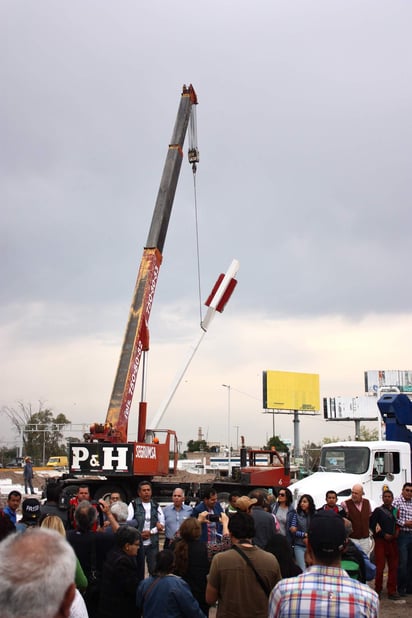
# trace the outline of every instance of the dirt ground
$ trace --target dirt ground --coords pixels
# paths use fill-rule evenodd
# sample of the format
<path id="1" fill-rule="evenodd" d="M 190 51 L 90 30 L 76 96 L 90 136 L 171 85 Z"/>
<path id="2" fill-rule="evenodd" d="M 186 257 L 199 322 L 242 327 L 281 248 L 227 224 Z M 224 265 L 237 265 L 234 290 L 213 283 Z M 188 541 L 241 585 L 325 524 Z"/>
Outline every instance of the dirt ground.
<path id="1" fill-rule="evenodd" d="M 391 601 L 387 599 L 386 592 L 382 592 L 382 597 L 380 601 L 380 611 L 379 616 L 382 618 L 406 618 L 412 616 L 412 595 L 408 595 L 408 596 L 398 601 Z M 385 586 L 385 579 L 384 584 Z"/>
<path id="2" fill-rule="evenodd" d="M 10 479 L 12 484 L 16 485 L 20 485 L 24 486 L 23 476 L 23 469 L 0 469 L 0 481 L 6 479 Z M 45 473 L 34 471 L 33 487 L 39 491 L 35 496 L 39 498 L 41 495 L 41 490 L 45 483 L 45 475 L 48 476 L 47 470 Z M 0 507 L 4 506 L 7 497 L 8 489 L 6 485 L 1 488 L 4 493 L 0 494 Z"/>
<path id="3" fill-rule="evenodd" d="M 412 615 L 412 594 L 398 601 L 391 601 L 387 599 L 386 592 L 383 592 L 380 604 L 380 618 L 410 618 Z M 11 482 L 17 484 L 23 484 L 23 471 L 15 469 L 0 469 L 0 480 L 5 479 L 11 479 Z M 49 476 L 47 472 L 35 471 L 34 481 L 33 486 L 38 489 L 42 488 L 45 482 L 45 475 Z M 5 504 L 7 493 L 0 495 L 0 507 Z M 215 610 L 211 609 L 209 613 L 209 618 L 215 618 L 216 614 Z M 384 582 L 384 588 L 385 590 L 386 576 Z M 373 582 L 370 582 L 371 587 L 373 588 Z M 5 486 L 2 491 L 6 491 Z M 36 497 L 40 497 L 39 493 Z"/>

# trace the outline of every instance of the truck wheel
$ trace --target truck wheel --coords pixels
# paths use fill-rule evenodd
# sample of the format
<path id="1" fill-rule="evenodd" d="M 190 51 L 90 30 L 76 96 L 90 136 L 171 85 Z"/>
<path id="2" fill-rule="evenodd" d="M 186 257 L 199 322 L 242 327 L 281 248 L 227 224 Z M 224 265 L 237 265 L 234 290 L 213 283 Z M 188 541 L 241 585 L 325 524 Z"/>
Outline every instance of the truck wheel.
<path id="1" fill-rule="evenodd" d="M 110 494 L 113 492 L 119 493 L 123 502 L 126 502 L 126 497 L 123 489 L 117 486 L 113 485 L 114 486 L 108 485 L 102 485 L 95 490 L 93 497 L 93 499 L 97 501 L 100 499 L 102 499 L 106 501 L 110 498 Z"/>

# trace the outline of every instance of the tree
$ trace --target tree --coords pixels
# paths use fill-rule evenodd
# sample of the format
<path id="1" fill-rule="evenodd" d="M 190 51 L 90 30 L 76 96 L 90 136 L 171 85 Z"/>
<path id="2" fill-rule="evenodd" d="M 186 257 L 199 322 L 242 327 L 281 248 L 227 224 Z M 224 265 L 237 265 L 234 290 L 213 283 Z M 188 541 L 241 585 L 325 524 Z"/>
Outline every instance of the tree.
<path id="1" fill-rule="evenodd" d="M 190 440 L 187 444 L 187 450 L 190 452 L 203 451 L 208 452 L 209 448 L 206 441 L 204 440 Z"/>
<path id="2" fill-rule="evenodd" d="M 342 441 L 342 438 L 336 437 L 337 436 L 332 436 L 330 437 L 323 437 L 322 442 L 322 444 L 328 444 Z M 350 440 L 351 439 L 349 435 L 347 439 L 348 440 Z"/>
<path id="3" fill-rule="evenodd" d="M 62 412 L 55 417 L 51 409 L 43 409 L 43 403 L 39 401 L 38 411 L 34 413 L 32 403 L 26 404 L 19 402 L 16 408 L 7 407 L 3 407 L 2 411 L 9 419 L 22 437 L 23 441 L 23 452 L 29 455 L 36 461 L 42 461 L 44 464 L 50 456 L 57 455 L 66 455 L 67 449 L 62 431 L 64 427 L 71 423 Z"/>
<path id="4" fill-rule="evenodd" d="M 1 447 L 0 450 L 0 461 L 3 465 L 4 466 L 5 465 L 16 457 L 16 450 L 15 446 L 14 448 Z"/>
<path id="5" fill-rule="evenodd" d="M 375 441 L 379 439 L 379 436 L 378 429 L 374 428 L 376 429 L 369 430 L 365 425 L 361 425 L 360 430 L 359 441 Z"/>
<path id="6" fill-rule="evenodd" d="M 22 427 L 26 425 L 33 413 L 32 403 L 26 404 L 22 401 L 18 401 L 17 407 L 13 408 L 14 407 L 3 406 L 1 412 L 6 415 L 11 422 L 13 426 L 17 431 L 20 436 L 22 432 Z M 39 401 L 39 411 L 41 410 L 43 402 Z M 25 437 L 23 434 L 23 447 L 25 444 Z"/>
<path id="7" fill-rule="evenodd" d="M 375 441 L 379 439 L 379 434 L 377 428 L 369 430 L 365 425 L 361 425 L 359 431 L 359 435 L 357 439 L 359 441 Z M 341 442 L 342 438 L 331 436 L 333 437 L 324 437 L 322 441 L 323 444 L 327 444 L 335 442 Z M 349 434 L 346 439 L 343 439 L 344 442 L 346 440 L 351 441 L 356 440 Z"/>
<path id="8" fill-rule="evenodd" d="M 30 418 L 25 430 L 26 438 L 26 452 L 32 456 L 35 460 L 41 460 L 44 464 L 50 456 L 57 455 L 64 455 L 68 452 L 66 446 L 62 443 L 64 439 L 62 429 L 71 422 L 62 414 L 58 414 L 55 418 L 51 410 L 47 409 L 33 414 Z"/>
<path id="9" fill-rule="evenodd" d="M 289 447 L 283 442 L 279 436 L 272 436 L 265 447 L 262 448 L 266 449 L 270 449 L 269 450 L 273 447 L 278 451 L 280 452 L 287 453 L 289 452 Z"/>

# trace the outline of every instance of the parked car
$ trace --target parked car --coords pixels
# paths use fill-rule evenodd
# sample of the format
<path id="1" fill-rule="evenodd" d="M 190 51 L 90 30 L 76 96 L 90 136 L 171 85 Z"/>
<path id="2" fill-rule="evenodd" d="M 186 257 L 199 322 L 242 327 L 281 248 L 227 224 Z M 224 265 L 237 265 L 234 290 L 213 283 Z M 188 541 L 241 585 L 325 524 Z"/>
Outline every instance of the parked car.
<path id="1" fill-rule="evenodd" d="M 10 468 L 23 467 L 24 465 L 24 458 L 20 457 L 17 457 L 6 464 L 5 468 Z"/>

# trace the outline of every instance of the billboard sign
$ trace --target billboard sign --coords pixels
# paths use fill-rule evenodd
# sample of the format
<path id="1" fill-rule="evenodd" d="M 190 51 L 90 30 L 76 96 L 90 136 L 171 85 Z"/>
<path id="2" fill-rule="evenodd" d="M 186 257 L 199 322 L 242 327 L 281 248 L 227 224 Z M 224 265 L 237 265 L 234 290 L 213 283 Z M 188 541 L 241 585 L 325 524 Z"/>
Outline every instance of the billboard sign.
<path id="1" fill-rule="evenodd" d="M 374 397 L 362 396 L 353 398 L 345 397 L 335 397 L 323 398 L 323 408 L 324 418 L 328 420 L 348 420 L 364 419 L 373 420 L 379 418 L 379 411 L 377 405 L 377 399 Z"/>
<path id="2" fill-rule="evenodd" d="M 312 412 L 320 410 L 320 396 L 319 375 L 315 374 L 277 371 L 263 371 L 263 407 L 266 409 L 273 409 L 304 412 L 308 411 Z"/>
<path id="3" fill-rule="evenodd" d="M 412 370 L 370 370 L 364 372 L 365 386 L 365 393 L 377 395 L 379 394 L 379 389 L 386 387 L 397 387 L 401 393 L 412 393 Z"/>

